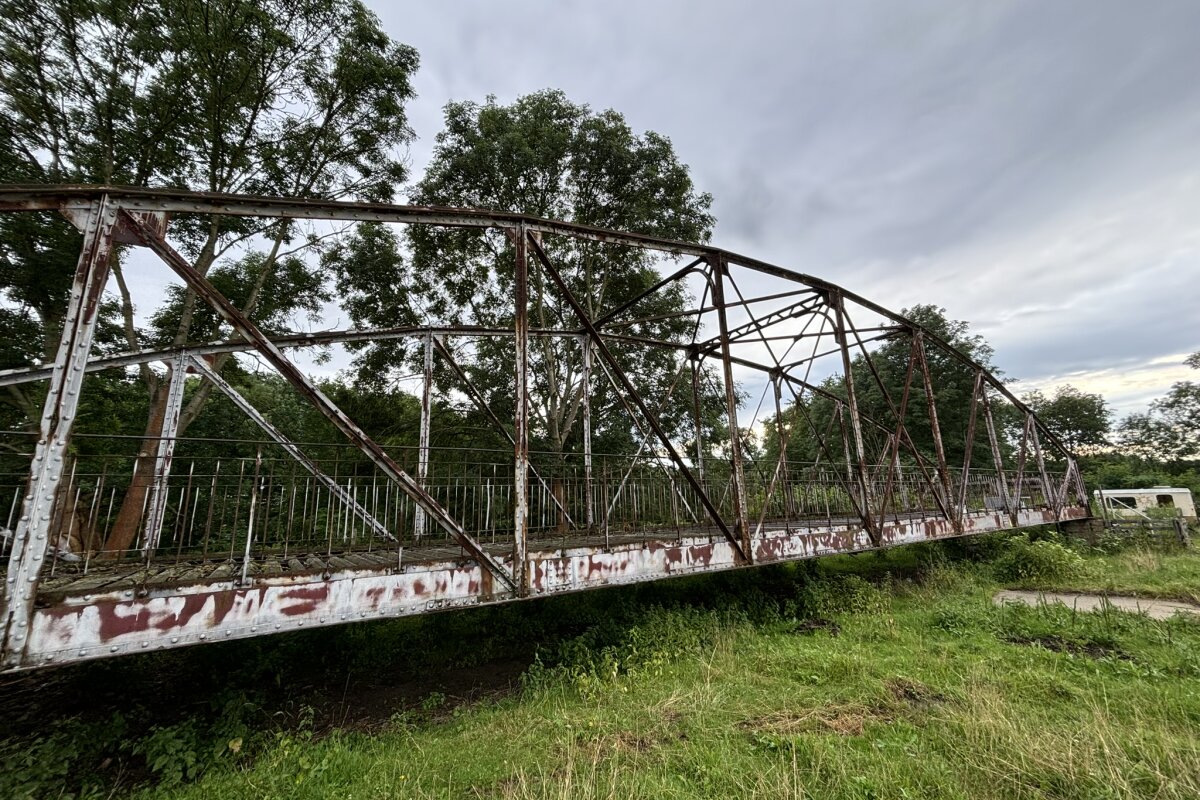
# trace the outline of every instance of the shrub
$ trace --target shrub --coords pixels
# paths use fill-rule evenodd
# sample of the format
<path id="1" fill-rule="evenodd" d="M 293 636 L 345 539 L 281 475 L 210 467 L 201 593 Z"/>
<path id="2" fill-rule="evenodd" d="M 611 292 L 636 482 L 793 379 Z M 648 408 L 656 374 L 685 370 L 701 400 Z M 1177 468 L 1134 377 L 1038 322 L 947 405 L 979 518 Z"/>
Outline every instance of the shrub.
<path id="1" fill-rule="evenodd" d="M 995 573 L 999 580 L 1011 582 L 1050 581 L 1067 580 L 1078 576 L 1083 572 L 1084 560 L 1079 554 L 1053 539 L 1043 539 L 1031 542 L 1027 536 L 1019 536 L 1011 539 L 995 564 Z"/>
<path id="2" fill-rule="evenodd" d="M 876 586 L 856 574 L 832 576 L 808 583 L 799 594 L 797 610 L 807 616 L 823 618 L 842 613 L 861 614 L 878 614 L 887 612 L 890 602 L 889 595 Z"/>

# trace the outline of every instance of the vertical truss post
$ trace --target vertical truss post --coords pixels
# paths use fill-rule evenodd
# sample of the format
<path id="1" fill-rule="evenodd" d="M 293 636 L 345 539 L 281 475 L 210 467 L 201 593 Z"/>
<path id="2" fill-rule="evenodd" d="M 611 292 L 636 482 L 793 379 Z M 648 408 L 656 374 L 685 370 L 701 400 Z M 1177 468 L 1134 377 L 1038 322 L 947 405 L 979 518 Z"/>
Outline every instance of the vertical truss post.
<path id="1" fill-rule="evenodd" d="M 1037 422 L 1035 418 L 1031 423 L 1031 434 L 1034 451 L 1039 474 L 1044 502 L 1054 511 L 1056 522 L 1059 516 L 1059 505 L 1054 487 L 1050 483 L 1045 464 L 1045 460 L 1037 428 Z"/>
<path id="2" fill-rule="evenodd" d="M 1072 456 L 1069 461 L 1075 468 L 1076 488 L 1078 504 L 1089 510 L 1090 517 L 1090 506 L 1082 474 L 1078 467 L 1078 465 Z"/>
<path id="3" fill-rule="evenodd" d="M 588 534 L 592 533 L 595 525 L 594 510 L 591 403 L 590 402 L 592 362 L 593 357 L 591 341 L 585 336 L 581 336 L 579 341 L 582 349 L 582 373 L 581 377 L 582 421 L 585 495 L 585 521 Z"/>
<path id="4" fill-rule="evenodd" d="M 938 415 L 931 374 L 924 345 L 923 333 L 918 330 L 913 333 L 916 354 L 919 358 L 931 432 L 937 461 L 937 468 L 942 491 L 942 505 L 956 531 L 962 533 L 962 522 L 958 514 L 951 508 L 952 496 L 948 466 Z"/>
<path id="5" fill-rule="evenodd" d="M 881 531 L 885 525 L 887 509 L 892 502 L 894 486 L 901 481 L 899 452 L 903 437 L 907 435 L 906 421 L 915 365 L 915 356 L 910 342 L 910 352 L 899 408 L 893 406 L 882 381 L 872 363 L 871 368 L 877 383 L 883 391 L 896 418 L 897 424 L 895 434 L 889 436 L 889 444 L 891 448 L 891 457 L 883 497 L 880 504 L 879 525 Z M 859 340 L 860 350 L 863 345 Z"/>
<path id="6" fill-rule="evenodd" d="M 431 399 L 432 395 L 433 337 L 431 332 L 426 332 L 423 338 L 424 355 L 422 391 L 420 407 L 417 477 L 417 482 L 421 489 L 427 491 L 428 485 L 430 429 L 431 423 Z M 424 510 L 418 505 L 414 510 L 414 540 L 420 542 L 426 534 L 427 522 Z"/>
<path id="7" fill-rule="evenodd" d="M 181 349 L 169 362 L 168 393 L 157 451 L 147 515 L 142 537 L 144 558 L 151 558 L 159 545 L 169 492 L 169 479 L 182 407 L 188 362 L 186 355 Z"/>
<path id="8" fill-rule="evenodd" d="M 981 370 L 976 372 L 970 401 L 970 407 L 960 488 L 957 510 L 958 516 L 964 521 L 967 513 L 967 503 L 968 485 L 976 430 L 977 412 L 979 405 L 979 395 L 982 389 L 983 374 Z"/>
<path id="9" fill-rule="evenodd" d="M 700 484 L 704 485 L 704 467 L 703 424 L 701 410 L 699 375 L 700 371 L 700 357 L 694 352 L 690 355 L 691 365 L 692 397 L 694 428 L 695 432 L 696 468 L 697 477 Z"/>
<path id="10" fill-rule="evenodd" d="M 251 496 L 248 514 L 247 531 L 242 561 L 242 567 L 240 579 L 240 585 L 244 586 L 249 584 L 249 573 L 258 499 L 261 489 L 262 449 L 260 445 L 256 450 L 255 467 L 251 487 Z"/>
<path id="11" fill-rule="evenodd" d="M 1009 494 L 1009 489 L 1005 472 L 1002 454 L 1000 450 L 998 437 L 991 408 L 990 400 L 987 395 L 986 386 L 983 390 L 983 405 L 989 441 L 993 456 L 993 462 L 1000 488 L 1000 500 L 1005 512 L 1011 517 L 1014 511 Z"/>
<path id="12" fill-rule="evenodd" d="M 64 318 L 60 341 L 44 404 L 39 433 L 19 519 L 13 537 L 0 616 L 0 640 L 3 648 L 2 661 L 5 666 L 19 666 L 27 640 L 38 583 L 50 540 L 50 525 L 64 467 L 67 447 L 74 422 L 103 292 L 109 273 L 109 263 L 117 217 L 117 208 L 105 194 L 92 204 L 84 228 L 84 240 Z"/>
<path id="13" fill-rule="evenodd" d="M 514 528 L 513 577 L 520 594 L 528 593 L 528 580 L 526 572 L 528 523 L 529 514 L 528 481 L 529 456 L 528 443 L 528 347 L 529 343 L 528 312 L 528 257 L 527 250 L 528 234 L 526 226 L 522 225 L 508 231 L 515 247 L 514 293 L 515 374 L 514 379 Z"/>
<path id="14" fill-rule="evenodd" d="M 834 290 L 829 298 L 834 311 L 835 331 L 835 338 L 841 353 L 851 432 L 854 439 L 856 472 L 861 498 L 860 505 L 864 511 L 862 518 L 868 534 L 877 547 L 881 544 L 880 536 L 870 512 L 872 507 L 870 481 L 867 468 L 861 422 L 850 355 L 850 347 L 847 335 L 843 296 L 840 291 Z"/>
<path id="15" fill-rule="evenodd" d="M 748 519 L 744 466 L 738 424 L 736 391 L 733 379 L 727 312 L 724 284 L 728 271 L 728 266 L 722 254 L 716 253 L 709 257 L 712 280 L 713 304 L 716 308 L 720 337 L 727 420 L 730 437 L 730 454 L 732 474 L 731 497 L 735 513 L 736 532 L 748 561 L 752 558 L 752 545 Z"/>
<path id="16" fill-rule="evenodd" d="M 1011 520 L 1014 527 L 1018 525 L 1018 514 L 1022 504 L 1022 496 L 1027 454 L 1031 427 L 1033 419 L 1028 411 L 1025 416 L 1019 448 L 1017 466 L 1017 473 L 1014 490 L 1013 507 L 1011 513 Z"/>
<path id="17" fill-rule="evenodd" d="M 787 446 L 790 433 L 785 424 L 782 412 L 782 381 L 780 373 L 773 373 L 771 377 L 776 415 L 776 433 L 780 449 L 778 468 L 779 478 L 782 484 L 784 495 L 784 503 L 785 525 L 789 525 L 794 513 L 793 502 L 787 458 Z"/>

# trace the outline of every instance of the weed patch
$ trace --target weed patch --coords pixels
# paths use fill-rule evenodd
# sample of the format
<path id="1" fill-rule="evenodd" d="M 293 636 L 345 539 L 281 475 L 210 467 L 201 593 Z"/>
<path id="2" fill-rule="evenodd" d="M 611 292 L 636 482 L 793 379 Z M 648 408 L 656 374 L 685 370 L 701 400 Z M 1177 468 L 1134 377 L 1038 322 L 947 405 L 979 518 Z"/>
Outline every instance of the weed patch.
<path id="1" fill-rule="evenodd" d="M 1084 570 L 1084 559 L 1080 554 L 1054 539 L 1041 539 L 1033 542 L 1027 535 L 1012 537 L 1007 543 L 1003 552 L 995 562 L 995 572 L 998 579 L 1007 582 L 1030 583 L 1067 580 L 1080 577 Z"/>

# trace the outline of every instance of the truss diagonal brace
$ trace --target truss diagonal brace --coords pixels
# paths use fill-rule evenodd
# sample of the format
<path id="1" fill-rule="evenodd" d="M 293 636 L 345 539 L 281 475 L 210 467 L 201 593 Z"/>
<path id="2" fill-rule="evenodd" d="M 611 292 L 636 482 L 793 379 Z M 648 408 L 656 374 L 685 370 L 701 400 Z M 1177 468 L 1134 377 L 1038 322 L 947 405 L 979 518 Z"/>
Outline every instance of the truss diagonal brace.
<path id="1" fill-rule="evenodd" d="M 391 541 L 397 541 L 396 536 L 362 506 L 349 492 L 323 471 L 294 443 L 267 419 L 239 392 L 214 370 L 203 358 L 191 357 L 189 365 L 224 394 L 286 452 L 378 535 Z"/>
<path id="2" fill-rule="evenodd" d="M 152 228 L 136 216 L 122 211 L 125 223 L 144 245 L 154 252 L 183 279 L 188 286 L 242 336 L 290 383 L 324 415 L 389 478 L 457 541 L 484 568 L 511 590 L 516 591 L 517 586 L 510 573 L 455 521 L 445 509 L 392 459 L 383 449 L 351 420 L 302 373 L 263 332 L 214 287 Z"/>
<path id="3" fill-rule="evenodd" d="M 657 420 L 617 362 L 585 310 L 571 291 L 536 239 L 528 238 L 529 246 L 545 269 L 547 274 L 569 305 L 589 337 L 594 343 L 602 361 L 621 384 L 626 394 L 642 415 L 663 445 L 672 461 L 696 493 L 709 516 L 732 546 L 742 564 L 751 564 L 750 558 L 742 543 L 730 530 L 706 492 L 686 465 Z"/>
<path id="4" fill-rule="evenodd" d="M 442 357 L 463 386 L 464 391 L 480 411 L 486 415 L 499 433 L 505 437 L 509 444 L 515 446 L 515 440 L 513 436 L 487 404 L 485 399 L 469 378 L 450 350 L 439 337 L 433 336 L 433 347 Z M 556 497 L 544 477 L 531 463 L 528 468 L 572 527 L 576 524 L 564 504 Z"/>

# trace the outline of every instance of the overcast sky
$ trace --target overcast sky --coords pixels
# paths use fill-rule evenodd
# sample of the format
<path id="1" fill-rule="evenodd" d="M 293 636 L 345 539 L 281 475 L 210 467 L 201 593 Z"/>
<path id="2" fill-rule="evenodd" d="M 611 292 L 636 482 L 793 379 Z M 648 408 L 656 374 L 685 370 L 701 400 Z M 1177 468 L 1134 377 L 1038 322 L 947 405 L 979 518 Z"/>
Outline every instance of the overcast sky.
<path id="1" fill-rule="evenodd" d="M 636 130 L 652 129 L 671 138 L 699 188 L 714 193 L 717 245 L 832 280 L 896 310 L 919 302 L 941 305 L 995 345 L 997 365 L 1023 389 L 1067 383 L 1104 394 L 1121 414 L 1139 409 L 1189 372 L 1180 361 L 1200 343 L 1200 2 L 965 2 L 603 2 L 464 2 L 413 5 L 369 0 L 392 36 L 419 49 L 421 60 L 410 117 L 419 138 L 412 148 L 413 173 L 420 176 L 442 124 L 442 105 L 451 100 L 481 100 L 493 93 L 502 103 L 542 88 L 562 88 L 573 101 L 621 111 Z"/>

